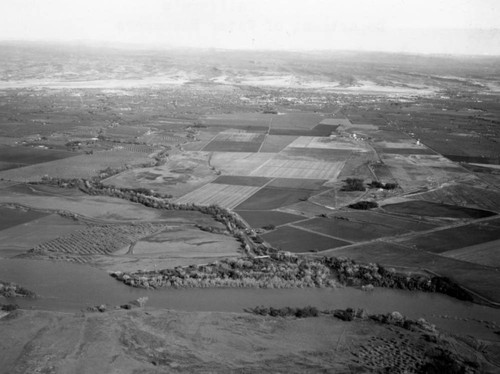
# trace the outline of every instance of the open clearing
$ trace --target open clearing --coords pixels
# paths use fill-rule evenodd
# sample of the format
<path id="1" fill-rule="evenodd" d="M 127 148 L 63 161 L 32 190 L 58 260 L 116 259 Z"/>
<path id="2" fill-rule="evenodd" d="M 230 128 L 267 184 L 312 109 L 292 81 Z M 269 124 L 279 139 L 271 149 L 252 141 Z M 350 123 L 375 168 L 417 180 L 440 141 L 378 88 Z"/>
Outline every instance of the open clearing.
<path id="1" fill-rule="evenodd" d="M 208 166 L 209 154 L 204 152 L 183 152 L 183 153 L 172 155 L 164 165 L 146 168 L 140 168 L 127 171 L 111 177 L 102 182 L 106 185 L 114 185 L 118 187 L 131 188 L 144 188 L 151 189 L 159 193 L 171 195 L 174 197 L 179 197 L 203 185 L 212 181 L 217 177 L 215 172 Z"/>
<path id="2" fill-rule="evenodd" d="M 403 155 L 383 154 L 381 157 L 384 163 L 387 165 L 391 175 L 405 191 L 409 191 L 424 187 L 437 187 L 444 183 L 459 179 L 468 173 L 464 169 L 453 163 L 441 156 L 421 155 Z"/>
<path id="3" fill-rule="evenodd" d="M 179 198 L 175 202 L 179 204 L 191 204 L 189 203 L 206 206 L 215 204 L 225 208 L 232 209 L 258 191 L 260 187 L 231 185 L 215 183 L 209 183 Z"/>
<path id="4" fill-rule="evenodd" d="M 140 239 L 126 255 L 127 256 L 170 259 L 179 258 L 194 258 L 198 257 L 205 258 L 232 256 L 238 256 L 239 243 L 231 236 L 216 234 L 203 231 L 196 228 L 179 226 L 175 227 L 169 227 L 156 234 Z M 119 254 L 124 254 L 122 250 Z"/>
<path id="5" fill-rule="evenodd" d="M 298 228 L 286 226 L 282 226 L 275 230 L 261 236 L 274 247 L 286 251 L 295 252 L 295 253 L 319 251 L 331 248 L 334 248 L 350 244 L 349 242 L 344 241 L 302 230 Z"/>
<path id="6" fill-rule="evenodd" d="M 360 198 L 367 193 L 364 191 L 342 191 L 340 186 L 336 186 L 336 187 L 315 195 L 310 198 L 311 202 L 315 203 L 315 204 L 334 209 L 346 206 L 350 204 L 354 201 Z"/>

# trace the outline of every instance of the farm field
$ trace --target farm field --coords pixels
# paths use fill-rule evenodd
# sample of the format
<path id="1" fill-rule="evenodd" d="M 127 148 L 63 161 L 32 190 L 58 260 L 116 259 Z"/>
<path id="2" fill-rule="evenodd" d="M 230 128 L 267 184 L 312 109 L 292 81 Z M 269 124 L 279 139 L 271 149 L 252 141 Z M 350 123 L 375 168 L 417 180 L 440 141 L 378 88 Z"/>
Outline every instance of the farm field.
<path id="1" fill-rule="evenodd" d="M 266 135 L 264 140 L 259 151 L 260 152 L 274 152 L 278 153 L 284 149 L 297 138 L 297 136 L 289 135 Z"/>
<path id="2" fill-rule="evenodd" d="M 126 171 L 111 177 L 102 181 L 106 185 L 114 185 L 118 187 L 131 188 L 144 188 L 151 189 L 159 193 L 171 195 L 175 197 L 179 197 L 201 186 L 214 180 L 217 176 L 213 170 L 208 166 L 209 154 L 204 152 L 183 152 L 169 157 L 167 162 L 163 165 L 145 168 L 138 168 Z"/>
<path id="3" fill-rule="evenodd" d="M 213 140 L 205 146 L 202 150 L 206 152 L 258 152 L 260 148 L 261 144 L 260 142 L 251 141 L 247 142 L 239 141 L 221 141 Z"/>
<path id="4" fill-rule="evenodd" d="M 297 228 L 288 226 L 282 226 L 275 230 L 262 235 L 262 237 L 276 248 L 286 251 L 297 253 L 320 251 L 327 249 L 344 246 L 350 244 L 349 242 L 314 233 Z"/>
<path id="5" fill-rule="evenodd" d="M 259 187 L 247 186 L 229 185 L 217 183 L 209 183 L 175 200 L 176 203 L 181 204 L 193 204 L 209 206 L 210 205 L 218 205 L 230 209 L 234 208 L 247 199 L 259 190 Z"/>
<path id="6" fill-rule="evenodd" d="M 345 126 L 347 127 L 352 125 L 351 121 L 347 118 L 326 118 L 321 121 L 320 124 L 334 126 Z"/>
<path id="7" fill-rule="evenodd" d="M 359 199 L 367 193 L 364 191 L 342 191 L 340 186 L 335 186 L 335 188 L 332 188 L 311 197 L 310 201 L 318 205 L 330 208 L 331 209 L 341 208 L 350 204 L 354 201 Z"/>
<path id="8" fill-rule="evenodd" d="M 150 235 L 164 228 L 163 224 L 140 223 L 142 224 L 112 225 L 92 226 L 71 233 L 43 243 L 36 246 L 27 254 L 30 256 L 46 258 L 81 263 L 92 262 L 92 255 L 109 255 L 124 247 L 132 244 L 142 238 Z"/>
<path id="9" fill-rule="evenodd" d="M 487 242 L 467 247 L 440 253 L 441 256 L 443 256 L 459 260 L 473 263 L 483 265 L 500 268 L 500 239 Z"/>
<path id="10" fill-rule="evenodd" d="M 238 176 L 228 175 L 222 175 L 212 182 L 213 183 L 226 184 L 231 185 L 250 186 L 257 187 L 261 187 L 265 185 L 272 180 L 271 178 L 259 177 Z"/>
<path id="11" fill-rule="evenodd" d="M 0 171 L 6 170 L 13 169 L 21 167 L 26 166 L 25 164 L 14 163 L 8 162 L 4 162 L 0 161 Z"/>
<path id="12" fill-rule="evenodd" d="M 22 224 L 44 217 L 48 215 L 47 213 L 31 210 L 20 209 L 12 207 L 6 206 L 0 206 L 0 231 L 18 225 Z"/>
<path id="13" fill-rule="evenodd" d="M 300 189 L 315 191 L 319 190 L 324 189 L 323 185 L 328 180 L 320 179 L 315 179 L 281 178 L 274 178 L 271 182 L 267 184 L 267 187 L 279 188 Z"/>
<path id="14" fill-rule="evenodd" d="M 46 214 L 45 216 L 38 218 L 32 220 L 0 231 L 0 257 L 10 257 L 21 254 L 30 249 L 44 242 L 55 239 L 62 235 L 66 235 L 79 230 L 83 230 L 86 226 L 80 222 L 76 221 L 72 219 L 63 217 L 57 214 Z"/>
<path id="15" fill-rule="evenodd" d="M 219 133 L 213 140 L 219 142 L 242 142 L 246 143 L 250 142 L 261 143 L 265 137 L 265 133 L 258 133 L 234 130 L 227 130 Z"/>
<path id="16" fill-rule="evenodd" d="M 421 200 L 460 206 L 467 206 L 496 212 L 500 212 L 500 192 L 493 189 L 478 188 L 461 184 L 449 184 L 438 189 L 419 194 L 409 196 L 410 199 Z"/>
<path id="17" fill-rule="evenodd" d="M 317 137 L 301 136 L 288 145 L 289 148 L 311 148 L 326 149 L 345 150 L 349 150 L 361 152 L 366 150 L 366 146 L 359 142 L 353 140 L 341 138 Z"/>
<path id="18" fill-rule="evenodd" d="M 291 373 L 324 372 L 354 373 L 447 372 L 462 364 L 468 368 L 456 372 L 499 372 L 499 310 L 455 299 L 444 294 L 379 288 L 367 293 L 350 284 L 373 282 L 367 273 L 345 282 L 346 287 L 287 289 L 277 287 L 292 285 L 322 286 L 329 271 L 313 259 L 325 256 L 348 257 L 359 263 L 377 263 L 385 268 L 387 280 L 393 270 L 417 276 L 445 276 L 475 294 L 473 302 L 500 301 L 500 126 L 500 58 L 341 51 L 302 52 L 159 48 L 97 45 L 8 41 L 0 44 L 0 235 L 1 281 L 11 281 L 38 293 L 39 299 L 5 299 L 22 307 L 11 313 L 0 311 L 0 371 L 35 373 L 180 372 L 274 372 Z M 276 318 L 273 307 L 299 308 L 308 305 L 328 312 L 347 307 L 381 314 L 377 323 L 369 319 L 347 322 L 322 313 L 316 318 Z M 194 287 L 209 284 L 251 286 L 268 271 L 274 273 L 266 288 L 155 289 L 163 280 Z M 404 329 L 396 311 L 418 321 L 413 330 Z M 238 314 L 241 310 L 262 305 L 271 315 Z M 287 10 L 276 15 L 268 9 L 265 20 L 291 16 Z M 394 286 L 412 288 L 414 283 L 403 277 Z M 48 178 L 79 179 L 81 190 L 62 180 Z M 141 295 L 149 298 L 145 308 L 125 309 L 142 303 Z M 190 205 L 220 205 L 202 210 Z M 137 189 L 121 193 L 111 187 Z M 190 309 L 193 313 L 178 313 L 173 309 Z M 297 255 L 274 253 L 277 248 Z"/>
<path id="19" fill-rule="evenodd" d="M 465 207 L 461 206 L 444 204 L 440 203 L 421 200 L 414 200 L 399 203 L 382 205 L 382 209 L 390 213 L 403 214 L 407 214 L 415 216 L 440 217 L 463 219 L 474 219 L 488 217 L 495 215 L 495 213 L 483 210 Z"/>
<path id="20" fill-rule="evenodd" d="M 373 242 L 375 243 L 362 244 L 321 252 L 321 255 L 331 256 L 335 257 L 344 256 L 348 257 L 363 263 L 378 263 L 387 266 L 400 266 L 407 267 L 411 269 L 426 269 L 450 278 L 467 288 L 487 298 L 496 302 L 500 302 L 500 290 L 497 285 L 500 281 L 500 275 L 497 269 L 489 266 L 480 265 L 455 259 L 444 257 L 438 254 L 421 251 L 399 246 L 393 243 L 381 242 Z"/>
<path id="21" fill-rule="evenodd" d="M 342 162 L 309 161 L 289 159 L 281 159 L 271 159 L 254 169 L 250 174 L 252 176 L 258 176 L 276 178 L 290 178 L 313 179 L 336 179 L 344 165 L 345 164 Z"/>
<path id="22" fill-rule="evenodd" d="M 323 120 L 324 116 L 320 114 L 316 113 L 306 112 L 300 112 L 294 111 L 292 112 L 285 112 L 281 114 L 273 116 L 271 124 L 271 128 L 278 128 L 303 129 L 301 128 L 308 129 L 313 128 Z"/>
<path id="23" fill-rule="evenodd" d="M 275 157 L 276 153 L 254 153 L 232 152 L 214 152 L 210 160 L 210 165 L 223 174 L 229 175 L 246 176 L 250 176 L 252 171 L 259 167 L 267 161 Z M 257 176 L 263 176 L 262 174 Z"/>
<path id="24" fill-rule="evenodd" d="M 443 229 L 422 235 L 415 235 L 410 238 L 398 240 L 399 244 L 422 251 L 426 251 L 436 253 L 441 253 L 456 249 L 475 245 L 495 240 L 500 239 L 500 219 L 491 219 L 477 223 L 473 223 L 462 226 Z"/>
<path id="25" fill-rule="evenodd" d="M 52 161 L 32 165 L 0 172 L 0 178 L 23 182 L 38 181 L 45 176 L 70 179 L 73 178 L 90 178 L 98 175 L 100 171 L 109 168 L 117 169 L 122 168 L 128 165 L 133 165 L 137 166 L 152 163 L 152 159 L 148 158 L 144 153 L 138 152 L 131 152 L 119 150 L 113 151 L 103 151 L 95 152 L 91 155 L 83 155 Z"/>
<path id="26" fill-rule="evenodd" d="M 415 148 L 409 147 L 374 147 L 378 152 L 384 154 L 407 155 L 436 155 L 436 153 L 428 148 L 424 147 Z"/>
<path id="27" fill-rule="evenodd" d="M 327 208 L 327 207 L 322 205 L 316 204 L 310 201 L 300 201 L 300 202 L 279 208 L 280 211 L 297 215 L 297 214 L 301 214 L 307 217 L 312 217 L 317 216 L 323 214 L 328 214 L 332 213 L 332 209 Z M 312 197 L 308 200 L 311 200 L 315 197 Z"/>
<path id="28" fill-rule="evenodd" d="M 251 227 L 256 228 L 261 228 L 267 226 L 278 226 L 297 221 L 305 219 L 307 217 L 287 213 L 278 211 L 268 210 L 263 210 L 259 211 L 253 210 L 235 210 Z"/>
<path id="29" fill-rule="evenodd" d="M 334 161 L 346 161 L 350 158 L 353 157 L 354 151 L 350 149 L 343 149 L 321 148 L 305 148 L 307 147 L 297 148 L 288 147 L 280 152 L 281 155 L 292 158 L 308 160 L 315 161 L 325 161 L 329 162 Z"/>
<path id="30" fill-rule="evenodd" d="M 230 114 L 212 115 L 200 117 L 200 123 L 205 126 L 210 128 L 215 126 L 229 128 L 254 131 L 267 131 L 270 123 L 274 116 L 269 114 L 257 113 L 234 113 Z"/>
<path id="31" fill-rule="evenodd" d="M 301 189 L 277 188 L 264 187 L 264 188 L 254 190 L 252 196 L 246 199 L 236 206 L 236 210 L 270 210 L 275 209 L 301 201 L 306 201 L 313 191 L 310 191 Z"/>
<path id="32" fill-rule="evenodd" d="M 354 242 L 359 242 L 371 240 L 378 238 L 400 235 L 408 232 L 428 230 L 436 226 L 409 221 L 399 220 L 396 218 L 391 219 L 387 217 L 380 217 L 380 221 L 371 220 L 371 222 L 367 222 L 360 219 L 356 219 L 343 214 L 341 215 L 335 215 L 331 218 L 316 218 L 295 224 L 297 226 L 316 232 L 340 238 L 341 239 Z"/>
<path id="33" fill-rule="evenodd" d="M 83 194 L 75 196 L 70 196 L 60 195 L 53 193 L 44 193 L 28 190 L 22 192 L 18 191 L 11 191 L 4 189 L 0 195 L 0 204 L 18 204 L 35 209 L 53 211 L 53 210 L 70 212 L 94 219 L 105 221 L 152 221 L 161 220 L 171 222 L 194 222 L 202 224 L 214 221 L 209 216 L 196 212 L 168 211 L 162 211 L 145 207 L 141 205 L 116 198 L 97 196 L 91 196 Z"/>
<path id="34" fill-rule="evenodd" d="M 63 159 L 79 155 L 77 153 L 60 150 L 47 149 L 23 146 L 6 146 L 0 145 L 0 159 L 2 162 L 28 165 L 38 164 L 51 161 Z"/>

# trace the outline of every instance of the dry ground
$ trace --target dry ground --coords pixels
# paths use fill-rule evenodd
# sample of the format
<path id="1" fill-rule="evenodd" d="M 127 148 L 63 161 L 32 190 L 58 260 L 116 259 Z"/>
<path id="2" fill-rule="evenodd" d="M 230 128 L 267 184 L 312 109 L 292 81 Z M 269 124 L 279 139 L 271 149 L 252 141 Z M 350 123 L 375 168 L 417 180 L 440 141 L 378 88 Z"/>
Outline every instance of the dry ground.
<path id="1" fill-rule="evenodd" d="M 131 311 L 112 311 L 104 313 L 84 313 L 70 314 L 35 311 L 18 311 L 0 320 L 3 339 L 0 340 L 0 372 L 5 373 L 135 373 L 260 373 L 264 372 L 285 373 L 323 372 L 348 373 L 399 372 L 414 373 L 417 365 L 426 362 L 428 350 L 437 345 L 425 341 L 421 333 L 409 331 L 368 322 L 344 322 L 328 317 L 301 319 L 287 319 L 256 316 L 247 314 L 207 312 L 180 312 L 165 310 L 140 309 Z M 496 368 L 486 362 L 483 355 L 462 341 L 450 339 L 457 354 L 484 362 L 485 372 L 493 373 Z M 484 350 L 488 358 L 499 347 L 487 343 Z"/>

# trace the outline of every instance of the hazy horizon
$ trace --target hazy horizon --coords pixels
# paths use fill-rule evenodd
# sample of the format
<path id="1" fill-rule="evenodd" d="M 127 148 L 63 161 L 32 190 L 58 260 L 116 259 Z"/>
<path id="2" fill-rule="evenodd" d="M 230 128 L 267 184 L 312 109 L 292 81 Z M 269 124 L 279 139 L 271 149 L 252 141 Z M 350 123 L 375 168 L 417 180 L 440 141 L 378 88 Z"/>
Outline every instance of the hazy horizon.
<path id="1" fill-rule="evenodd" d="M 117 43 L 155 48 L 209 48 L 234 50 L 335 51 L 341 50 L 466 55 L 500 55 L 500 6 L 495 0 L 419 1 L 385 0 L 378 1 L 358 0 L 347 2 L 316 0 L 309 1 L 283 0 L 266 1 L 262 0 L 150 0 L 142 3 L 137 0 L 76 1 L 48 0 L 41 2 L 33 0 L 19 0 L 0 3 L 0 41 L 28 41 L 51 42 Z"/>

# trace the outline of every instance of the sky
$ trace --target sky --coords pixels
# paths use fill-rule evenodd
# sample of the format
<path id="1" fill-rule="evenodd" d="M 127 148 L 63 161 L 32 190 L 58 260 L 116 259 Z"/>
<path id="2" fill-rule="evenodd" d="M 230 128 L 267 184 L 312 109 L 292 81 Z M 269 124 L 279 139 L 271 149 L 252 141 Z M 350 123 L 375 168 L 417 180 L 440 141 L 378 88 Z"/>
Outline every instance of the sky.
<path id="1" fill-rule="evenodd" d="M 191 47 L 237 49 L 321 50 L 363 50 L 424 53 L 500 55 L 500 0 L 250 0 L 0 0 L 0 40 L 73 41 L 124 43 L 160 47 Z"/>

